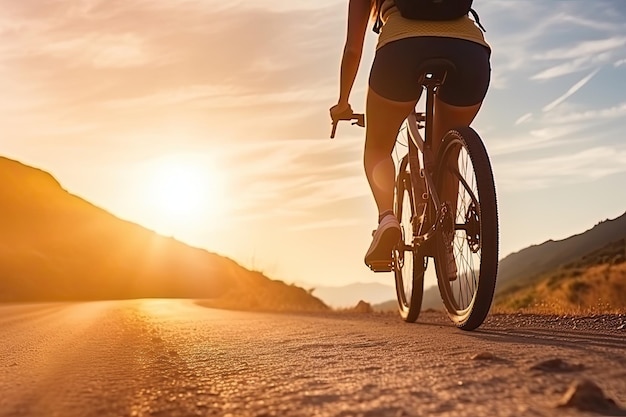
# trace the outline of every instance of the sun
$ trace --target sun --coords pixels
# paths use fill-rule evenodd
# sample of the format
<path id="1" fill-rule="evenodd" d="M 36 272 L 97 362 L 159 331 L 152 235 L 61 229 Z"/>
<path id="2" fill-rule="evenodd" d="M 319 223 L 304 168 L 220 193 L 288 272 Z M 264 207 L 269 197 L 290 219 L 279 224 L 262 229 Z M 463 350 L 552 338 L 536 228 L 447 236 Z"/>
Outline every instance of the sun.
<path id="1" fill-rule="evenodd" d="M 213 188 L 206 180 L 206 176 L 202 175 L 201 171 L 182 165 L 172 165 L 163 167 L 155 176 L 152 191 L 152 198 L 157 208 L 165 213 L 173 215 L 185 215 L 197 210 L 204 205 L 208 192 L 207 188 Z"/>
<path id="2" fill-rule="evenodd" d="M 172 233 L 184 226 L 194 225 L 201 226 L 206 219 L 219 213 L 223 207 L 223 189 L 220 177 L 211 161 L 205 158 L 188 155 L 173 155 L 157 159 L 148 165 L 147 173 L 148 185 L 146 189 L 146 202 L 149 208 L 150 216 L 157 225 L 160 230 Z"/>

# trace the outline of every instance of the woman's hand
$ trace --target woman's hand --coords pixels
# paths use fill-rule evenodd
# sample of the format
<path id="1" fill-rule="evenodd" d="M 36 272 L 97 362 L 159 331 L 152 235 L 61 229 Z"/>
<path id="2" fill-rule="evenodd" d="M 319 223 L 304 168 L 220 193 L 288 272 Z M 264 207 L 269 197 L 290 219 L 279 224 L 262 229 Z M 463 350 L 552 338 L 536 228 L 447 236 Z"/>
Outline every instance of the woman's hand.
<path id="1" fill-rule="evenodd" d="M 351 117 L 353 113 L 352 109 L 349 103 L 345 102 L 344 104 L 340 102 L 330 108 L 330 115 L 332 120 L 335 121 Z"/>

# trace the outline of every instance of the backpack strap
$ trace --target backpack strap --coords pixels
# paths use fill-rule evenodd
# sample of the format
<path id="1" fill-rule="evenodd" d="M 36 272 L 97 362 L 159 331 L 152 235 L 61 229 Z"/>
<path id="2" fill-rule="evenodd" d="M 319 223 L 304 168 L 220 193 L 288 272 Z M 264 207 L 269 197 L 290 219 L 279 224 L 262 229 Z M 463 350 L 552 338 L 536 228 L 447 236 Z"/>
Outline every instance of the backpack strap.
<path id="1" fill-rule="evenodd" d="M 480 19 L 478 14 L 474 9 L 470 9 L 469 13 L 471 14 L 475 22 L 480 29 L 484 32 L 486 32 L 485 28 L 483 26 L 480 22 Z"/>
<path id="2" fill-rule="evenodd" d="M 381 15 L 381 11 L 380 8 L 379 8 L 373 28 L 371 29 L 377 34 L 379 34 L 383 24 Z"/>

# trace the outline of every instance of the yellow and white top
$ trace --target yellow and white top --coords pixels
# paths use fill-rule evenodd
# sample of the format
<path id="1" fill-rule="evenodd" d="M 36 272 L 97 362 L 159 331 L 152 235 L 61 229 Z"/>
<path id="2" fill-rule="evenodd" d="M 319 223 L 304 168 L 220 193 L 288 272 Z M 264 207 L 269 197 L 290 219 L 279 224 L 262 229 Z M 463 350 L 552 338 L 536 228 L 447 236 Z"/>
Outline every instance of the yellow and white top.
<path id="1" fill-rule="evenodd" d="M 425 36 L 446 37 L 462 39 L 478 43 L 488 48 L 491 48 L 484 38 L 483 33 L 473 20 L 466 16 L 459 19 L 448 21 L 431 21 L 406 19 L 402 17 L 393 0 L 384 0 L 381 9 L 381 14 L 383 25 L 379 35 L 377 49 L 388 43 L 404 38 Z"/>

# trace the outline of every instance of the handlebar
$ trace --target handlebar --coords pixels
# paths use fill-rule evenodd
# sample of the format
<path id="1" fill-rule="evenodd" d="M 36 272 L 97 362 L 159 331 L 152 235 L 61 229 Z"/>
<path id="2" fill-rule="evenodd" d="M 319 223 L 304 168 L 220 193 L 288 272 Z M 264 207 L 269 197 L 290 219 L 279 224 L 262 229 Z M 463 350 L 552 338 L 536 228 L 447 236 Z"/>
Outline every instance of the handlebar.
<path id="1" fill-rule="evenodd" d="M 339 121 L 351 121 L 356 120 L 351 125 L 357 125 L 361 127 L 365 127 L 365 115 L 361 114 L 351 113 L 353 114 L 343 115 L 332 121 L 332 129 L 330 137 L 331 139 L 335 137 L 336 129 Z"/>

